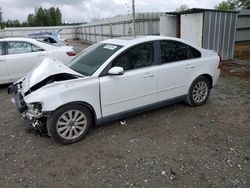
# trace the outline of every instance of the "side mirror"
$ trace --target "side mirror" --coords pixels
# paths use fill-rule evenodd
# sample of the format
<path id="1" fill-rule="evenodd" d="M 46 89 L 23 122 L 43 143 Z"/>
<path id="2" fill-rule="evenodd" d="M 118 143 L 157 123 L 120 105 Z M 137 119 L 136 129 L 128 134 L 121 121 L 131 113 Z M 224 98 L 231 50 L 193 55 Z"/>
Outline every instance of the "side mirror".
<path id="1" fill-rule="evenodd" d="M 121 67 L 112 67 L 108 72 L 109 75 L 123 75 L 124 73 L 124 69 Z"/>

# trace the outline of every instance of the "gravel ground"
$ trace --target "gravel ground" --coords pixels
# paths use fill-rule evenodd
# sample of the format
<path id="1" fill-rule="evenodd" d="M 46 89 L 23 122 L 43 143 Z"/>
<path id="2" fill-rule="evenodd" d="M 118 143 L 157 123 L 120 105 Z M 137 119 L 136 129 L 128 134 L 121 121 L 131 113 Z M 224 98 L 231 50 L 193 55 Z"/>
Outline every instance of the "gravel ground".
<path id="1" fill-rule="evenodd" d="M 0 86 L 0 125 L 1 129 L 0 138 L 0 187 L 250 187 L 250 88 L 249 79 L 237 77 L 226 74 L 220 78 L 217 86 L 213 88 L 207 104 L 199 107 L 190 107 L 181 103 L 126 119 L 126 123 L 122 124 L 118 121 L 94 127 L 82 141 L 68 146 L 56 144 L 47 136 L 35 131 L 25 122 L 20 117 L 6 92 L 7 85 Z"/>

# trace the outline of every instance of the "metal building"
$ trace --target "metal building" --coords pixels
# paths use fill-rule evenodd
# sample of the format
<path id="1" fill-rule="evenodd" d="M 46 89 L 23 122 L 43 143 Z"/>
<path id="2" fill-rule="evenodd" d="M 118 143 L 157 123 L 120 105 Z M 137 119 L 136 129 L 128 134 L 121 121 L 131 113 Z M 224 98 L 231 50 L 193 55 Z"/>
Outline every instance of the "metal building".
<path id="1" fill-rule="evenodd" d="M 201 47 L 207 49 L 211 49 L 216 51 L 219 53 L 223 60 L 231 59 L 233 58 L 235 41 L 238 12 L 236 11 L 221 11 L 210 9 L 199 9 L 193 8 L 195 9 L 190 9 L 185 11 L 179 12 L 175 12 L 165 13 L 168 15 L 176 16 L 176 36 L 192 42 Z"/>
<path id="2" fill-rule="evenodd" d="M 250 9 L 244 9 L 240 10 L 240 12 L 238 16 L 237 26 L 236 37 L 236 42 L 246 41 L 250 41 Z"/>

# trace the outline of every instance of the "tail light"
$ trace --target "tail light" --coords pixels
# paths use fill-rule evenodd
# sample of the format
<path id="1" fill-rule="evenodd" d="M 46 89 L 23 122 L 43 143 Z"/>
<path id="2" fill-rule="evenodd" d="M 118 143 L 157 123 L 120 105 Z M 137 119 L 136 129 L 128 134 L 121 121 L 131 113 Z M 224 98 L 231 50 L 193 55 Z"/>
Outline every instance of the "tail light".
<path id="1" fill-rule="evenodd" d="M 220 59 L 219 60 L 218 69 L 221 69 L 222 67 L 222 59 L 220 54 L 218 53 L 217 53 Z"/>
<path id="2" fill-rule="evenodd" d="M 76 53 L 72 51 L 71 52 L 67 52 L 65 53 L 69 56 L 76 56 Z"/>

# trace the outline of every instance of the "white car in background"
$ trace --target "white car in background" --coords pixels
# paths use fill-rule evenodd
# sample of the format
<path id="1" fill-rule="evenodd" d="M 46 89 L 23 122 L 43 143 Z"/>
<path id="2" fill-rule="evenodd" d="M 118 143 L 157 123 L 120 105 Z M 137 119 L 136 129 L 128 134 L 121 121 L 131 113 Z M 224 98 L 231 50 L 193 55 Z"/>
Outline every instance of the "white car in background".
<path id="1" fill-rule="evenodd" d="M 26 38 L 5 38 L 0 40 L 0 84 L 10 83 L 15 81 L 24 76 L 29 72 L 36 66 L 38 65 L 47 57 L 58 60 L 64 63 L 68 62 L 76 55 L 72 47 L 65 46 L 61 47 L 57 47 L 38 41 L 34 39 Z"/>
<path id="2" fill-rule="evenodd" d="M 54 60 L 53 64 L 49 60 L 42 63 L 26 76 L 15 83 L 8 88 L 8 93 L 13 95 L 18 110 L 23 117 L 31 121 L 35 127 L 40 126 L 47 127 L 48 132 L 55 141 L 64 144 L 69 144 L 78 141 L 84 137 L 92 125 L 106 122 L 111 120 L 120 119 L 132 114 L 180 101 L 185 101 L 192 106 L 198 106 L 206 103 L 209 96 L 210 90 L 216 83 L 220 74 L 220 58 L 216 52 L 196 47 L 186 41 L 180 39 L 156 36 L 145 36 L 143 37 L 111 39 L 97 43 L 84 50 L 70 62 L 66 65 Z"/>

